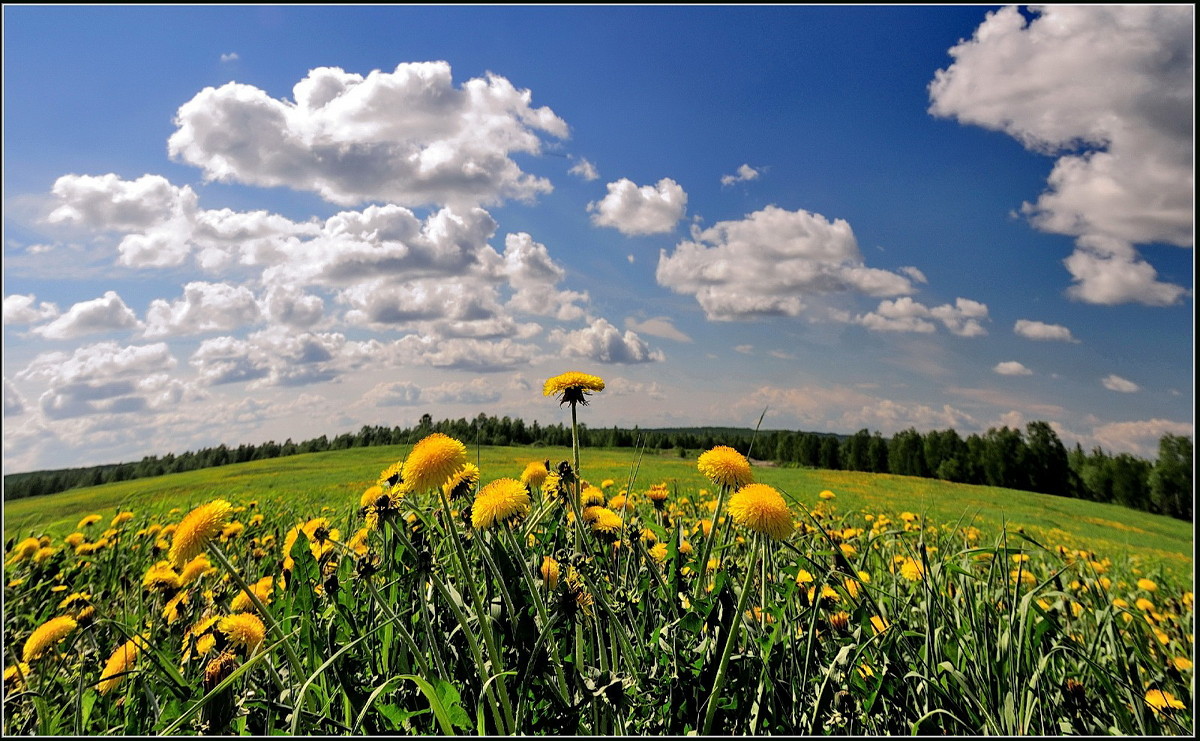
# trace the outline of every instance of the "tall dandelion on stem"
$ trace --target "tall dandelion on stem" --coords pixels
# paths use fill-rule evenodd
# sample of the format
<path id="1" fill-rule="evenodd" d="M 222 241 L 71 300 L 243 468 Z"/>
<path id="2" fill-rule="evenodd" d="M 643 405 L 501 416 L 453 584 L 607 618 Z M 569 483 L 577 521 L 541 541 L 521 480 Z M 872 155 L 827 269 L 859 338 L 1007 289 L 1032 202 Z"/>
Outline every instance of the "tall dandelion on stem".
<path id="1" fill-rule="evenodd" d="M 749 463 L 745 456 L 729 446 L 717 446 L 697 457 L 697 469 L 720 488 L 719 494 L 712 518 L 712 528 L 706 538 L 701 556 L 700 564 L 707 564 L 710 556 L 713 544 L 717 539 L 723 504 L 729 491 L 751 483 L 753 478 Z M 703 586 L 703 580 L 698 580 L 698 596 Z"/>
<path id="2" fill-rule="evenodd" d="M 561 405 L 570 403 L 571 415 L 573 462 L 575 479 L 574 494 L 571 498 L 574 508 L 578 511 L 578 503 L 581 491 L 581 482 L 577 410 L 579 404 L 588 405 L 587 396 L 594 392 L 604 391 L 605 383 L 600 377 L 576 371 L 570 371 L 546 380 L 543 389 L 543 396 L 557 396 Z M 579 522 L 579 512 L 576 510 L 576 521 L 577 551 L 582 545 L 582 531 Z"/>

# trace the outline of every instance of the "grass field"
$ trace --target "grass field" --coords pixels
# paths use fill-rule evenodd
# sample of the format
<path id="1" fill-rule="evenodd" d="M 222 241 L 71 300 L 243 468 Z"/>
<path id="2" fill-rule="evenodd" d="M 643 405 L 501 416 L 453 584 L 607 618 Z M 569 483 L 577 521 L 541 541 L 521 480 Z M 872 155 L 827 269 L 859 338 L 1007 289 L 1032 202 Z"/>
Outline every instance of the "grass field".
<path id="1" fill-rule="evenodd" d="M 5 503 L 5 733 L 18 735 L 365 734 L 709 735 L 778 734 L 1190 735 L 1194 721 L 1192 525 L 1112 505 L 908 477 L 753 465 L 732 449 L 639 455 L 627 449 L 583 449 L 579 484 L 569 480 L 572 449 L 489 447 L 475 450 L 437 434 L 413 447 L 358 448 L 252 462 L 96 487 Z"/>
<path id="2" fill-rule="evenodd" d="M 1180 579 L 1192 579 L 1193 530 L 1190 523 L 1113 505 L 992 487 L 967 485 L 913 477 L 756 465 L 755 477 L 812 507 L 817 493 L 827 489 L 837 492 L 839 508 L 846 512 L 914 511 L 936 522 L 962 522 L 995 533 L 1003 523 L 1055 542 L 1069 541 L 1114 556 L 1137 554 L 1160 563 Z M 298 517 L 331 506 L 340 518 L 348 518 L 356 507 L 358 495 L 375 480 L 375 473 L 405 457 L 408 447 L 388 446 L 306 454 L 103 485 L 4 504 L 5 540 L 35 531 L 66 535 L 84 514 L 128 509 L 164 512 L 176 507 L 185 509 L 218 496 L 233 500 L 268 500 Z M 597 482 L 610 479 L 633 490 L 664 481 L 684 491 L 701 489 L 708 483 L 697 470 L 694 455 L 680 459 L 675 451 L 643 453 L 622 449 L 589 449 L 583 476 Z M 483 472 L 483 482 L 504 476 L 518 476 L 529 462 L 549 460 L 553 463 L 571 458 L 570 448 L 484 447 L 468 453 Z"/>

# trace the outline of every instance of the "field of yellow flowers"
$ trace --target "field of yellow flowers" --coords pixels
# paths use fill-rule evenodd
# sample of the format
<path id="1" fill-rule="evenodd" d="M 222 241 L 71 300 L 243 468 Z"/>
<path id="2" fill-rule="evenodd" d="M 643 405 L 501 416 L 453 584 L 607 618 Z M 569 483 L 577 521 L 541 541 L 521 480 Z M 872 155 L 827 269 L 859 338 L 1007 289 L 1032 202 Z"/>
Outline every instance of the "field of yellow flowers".
<path id="1" fill-rule="evenodd" d="M 710 485 L 689 491 L 658 482 L 588 480 L 587 451 L 575 446 L 571 460 L 531 464 L 521 471 L 480 471 L 460 441 L 435 432 L 378 475 L 344 518 L 335 509 L 294 519 L 256 500 L 213 499 L 191 510 L 141 516 L 133 511 L 89 515 L 64 539 L 30 534 L 7 547 L 4 583 L 4 732 L 10 734 L 688 734 L 1090 734 L 1189 735 L 1193 732 L 1193 594 L 1154 564 L 1044 541 L 1013 528 L 984 533 L 970 524 L 927 521 L 913 511 L 840 511 L 836 491 L 784 491 L 755 481 L 747 458 L 723 445 L 699 454 L 695 465 Z M 572 422 L 605 382 L 573 371 L 547 380 L 543 392 L 569 408 Z"/>

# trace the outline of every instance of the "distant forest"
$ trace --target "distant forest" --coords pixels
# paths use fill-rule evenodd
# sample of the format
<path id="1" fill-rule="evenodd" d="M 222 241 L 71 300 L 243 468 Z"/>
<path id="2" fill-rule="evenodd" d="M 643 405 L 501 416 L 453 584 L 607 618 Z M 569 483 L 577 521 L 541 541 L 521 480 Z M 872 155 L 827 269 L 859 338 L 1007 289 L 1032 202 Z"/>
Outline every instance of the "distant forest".
<path id="1" fill-rule="evenodd" d="M 963 437 L 952 429 L 924 433 L 909 428 L 887 439 L 864 428 L 853 435 L 714 427 L 650 429 L 596 428 L 580 427 L 581 445 L 608 447 L 644 447 L 651 450 L 674 450 L 684 459 L 717 445 L 728 445 L 751 457 L 788 465 L 906 475 L 1009 488 L 1111 503 L 1191 521 L 1193 516 L 1192 438 L 1165 434 L 1160 440 L 1157 460 L 1150 461 L 1128 454 L 1111 455 L 1098 447 L 1087 453 L 1078 444 L 1069 451 L 1048 423 L 1035 420 L 1022 429 L 1005 427 Z M 412 444 L 432 432 L 441 432 L 473 445 L 571 446 L 571 427 L 483 415 L 435 422 L 427 413 L 414 428 L 364 426 L 357 432 L 302 441 L 267 442 L 260 445 L 219 446 L 186 453 L 144 457 L 140 462 L 5 475 L 3 497 L 8 500 L 48 494 L 75 488 L 289 455 L 359 447 Z"/>

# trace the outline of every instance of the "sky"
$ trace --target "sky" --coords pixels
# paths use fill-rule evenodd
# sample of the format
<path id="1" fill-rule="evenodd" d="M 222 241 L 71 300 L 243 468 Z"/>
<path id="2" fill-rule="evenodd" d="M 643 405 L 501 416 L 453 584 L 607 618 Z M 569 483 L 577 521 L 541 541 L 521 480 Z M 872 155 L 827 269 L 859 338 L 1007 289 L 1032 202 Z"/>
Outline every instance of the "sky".
<path id="1" fill-rule="evenodd" d="M 1153 457 L 1162 434 L 1192 435 L 1194 396 L 1194 11 L 1192 6 L 264 6 L 5 6 L 3 12 L 3 466 L 6 473 L 109 463 L 217 445 L 301 439 L 482 413 L 569 424 L 569 413 L 541 391 L 545 379 L 572 369 L 597 374 L 608 385 L 580 415 L 590 427 L 742 426 L 800 430 L 842 433 L 956 428 L 962 435 L 1047 420 L 1066 444 Z"/>

